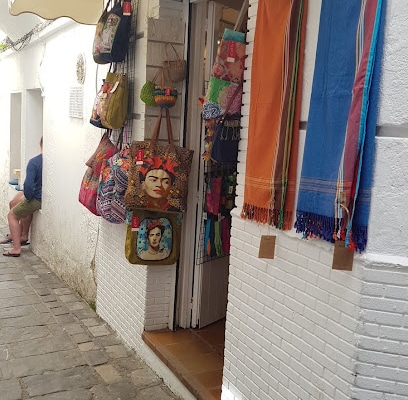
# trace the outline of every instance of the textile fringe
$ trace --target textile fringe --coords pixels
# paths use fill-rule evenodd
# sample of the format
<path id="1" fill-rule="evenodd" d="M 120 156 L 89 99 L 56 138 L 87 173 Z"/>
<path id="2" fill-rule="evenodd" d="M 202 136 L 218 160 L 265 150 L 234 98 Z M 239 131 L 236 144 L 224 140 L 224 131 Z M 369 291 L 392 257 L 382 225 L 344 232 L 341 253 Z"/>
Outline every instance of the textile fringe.
<path id="1" fill-rule="evenodd" d="M 331 243 L 334 243 L 336 239 L 336 235 L 335 233 L 337 229 L 336 218 L 324 216 L 318 214 L 307 212 L 297 211 L 297 218 L 294 226 L 297 233 L 303 233 L 303 238 L 317 238 L 322 239 Z M 365 250 L 367 242 L 367 227 L 361 226 L 353 226 L 353 227 L 350 237 L 350 241 L 347 247 L 353 250 L 357 250 L 361 253 Z M 343 240 L 345 238 L 339 238 Z"/>
<path id="2" fill-rule="evenodd" d="M 243 206 L 241 213 L 241 218 L 260 223 L 264 224 L 268 224 L 282 230 L 288 230 L 292 228 L 293 220 L 293 211 L 274 210 L 263 208 L 258 207 L 245 203 Z"/>

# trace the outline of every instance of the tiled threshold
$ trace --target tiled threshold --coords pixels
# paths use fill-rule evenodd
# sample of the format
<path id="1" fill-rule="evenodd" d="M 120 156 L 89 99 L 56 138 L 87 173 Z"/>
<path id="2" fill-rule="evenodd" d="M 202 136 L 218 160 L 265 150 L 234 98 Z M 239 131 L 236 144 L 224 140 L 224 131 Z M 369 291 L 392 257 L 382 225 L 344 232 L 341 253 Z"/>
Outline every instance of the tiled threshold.
<path id="1" fill-rule="evenodd" d="M 221 320 L 215 323 L 201 329 L 179 329 L 176 331 L 165 330 L 155 331 L 147 331 L 143 333 L 142 337 L 145 342 L 191 392 L 199 400 L 220 400 L 223 370 L 224 345 L 225 335 L 225 320 Z"/>

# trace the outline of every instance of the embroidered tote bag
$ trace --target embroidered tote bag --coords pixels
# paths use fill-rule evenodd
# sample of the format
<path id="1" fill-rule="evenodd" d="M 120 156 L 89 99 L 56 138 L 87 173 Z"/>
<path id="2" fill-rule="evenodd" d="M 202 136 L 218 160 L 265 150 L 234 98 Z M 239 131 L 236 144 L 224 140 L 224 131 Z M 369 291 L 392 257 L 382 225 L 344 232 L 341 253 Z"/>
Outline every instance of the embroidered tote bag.
<path id="1" fill-rule="evenodd" d="M 127 226 L 126 240 L 125 245 L 125 255 L 128 261 L 133 264 L 146 265 L 166 265 L 173 264 L 178 260 L 180 252 L 180 243 L 182 220 L 182 213 L 168 212 L 138 209 L 134 209 L 132 215 L 131 224 Z"/>
<path id="2" fill-rule="evenodd" d="M 89 160 L 86 163 L 87 169 L 81 182 L 79 194 L 79 202 L 95 215 L 99 215 L 96 206 L 97 193 L 99 182 L 100 173 L 105 159 L 108 159 L 119 150 L 117 148 L 110 140 L 110 131 L 106 131 L 102 137 L 100 142 L 96 150 Z"/>
<path id="3" fill-rule="evenodd" d="M 127 186 L 129 165 L 130 151 L 129 147 L 126 147 L 107 160 L 105 160 L 101 170 L 96 203 L 96 208 L 101 217 L 112 223 L 118 224 L 126 222 L 127 210 L 124 200 L 124 196 Z"/>
<path id="4" fill-rule="evenodd" d="M 131 144 L 131 156 L 128 187 L 125 194 L 125 203 L 129 209 L 140 208 L 184 212 L 187 207 L 188 177 L 190 172 L 193 155 L 193 151 L 185 148 L 174 145 L 171 125 L 169 111 L 165 108 L 168 137 L 168 144 L 159 144 L 158 141 L 163 110 L 161 107 L 151 141 L 133 141 Z"/>

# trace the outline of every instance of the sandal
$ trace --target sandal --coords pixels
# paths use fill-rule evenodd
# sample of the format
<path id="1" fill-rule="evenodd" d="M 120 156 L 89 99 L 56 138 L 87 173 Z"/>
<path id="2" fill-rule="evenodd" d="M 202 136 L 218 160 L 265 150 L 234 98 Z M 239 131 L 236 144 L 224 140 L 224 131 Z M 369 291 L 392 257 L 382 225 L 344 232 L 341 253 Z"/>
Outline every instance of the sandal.
<path id="1" fill-rule="evenodd" d="M 11 251 L 6 251 L 8 252 L 3 253 L 3 256 L 10 257 L 20 257 L 20 254 L 14 254 L 9 252 Z"/>

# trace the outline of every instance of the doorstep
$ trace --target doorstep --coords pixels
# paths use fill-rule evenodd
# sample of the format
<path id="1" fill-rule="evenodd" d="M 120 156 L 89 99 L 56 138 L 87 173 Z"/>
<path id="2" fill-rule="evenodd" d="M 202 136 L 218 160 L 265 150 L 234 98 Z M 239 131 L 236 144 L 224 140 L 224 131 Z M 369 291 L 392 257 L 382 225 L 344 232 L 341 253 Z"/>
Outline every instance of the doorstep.
<path id="1" fill-rule="evenodd" d="M 160 359 L 176 376 L 198 400 L 220 400 L 221 396 L 221 391 L 223 371 L 223 356 L 224 340 L 225 320 L 220 322 L 199 330 L 191 329 L 179 329 L 175 331 L 166 330 L 150 331 L 143 332 L 142 337 L 144 341 L 154 352 Z"/>

